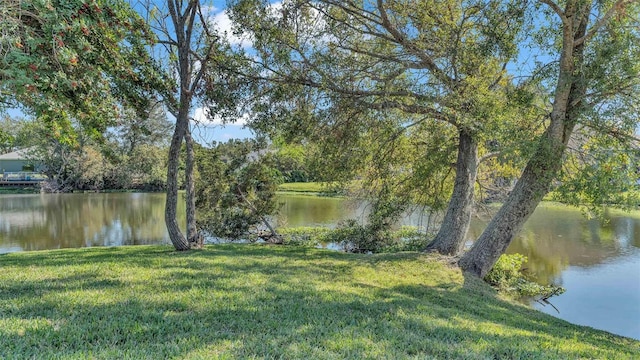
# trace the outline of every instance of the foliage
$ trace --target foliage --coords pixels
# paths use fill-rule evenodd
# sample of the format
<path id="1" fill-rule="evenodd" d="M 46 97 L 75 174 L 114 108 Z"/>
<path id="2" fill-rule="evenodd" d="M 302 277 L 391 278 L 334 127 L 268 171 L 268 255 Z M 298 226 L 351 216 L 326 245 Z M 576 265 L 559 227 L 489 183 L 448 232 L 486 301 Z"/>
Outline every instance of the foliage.
<path id="1" fill-rule="evenodd" d="M 287 245 L 306 246 L 310 246 L 314 247 L 333 242 L 332 241 L 332 234 L 334 230 L 327 227 L 302 227 L 288 228 L 279 228 L 278 233 L 283 237 L 283 243 Z"/>
<path id="2" fill-rule="evenodd" d="M 167 154 L 166 147 L 149 144 L 142 144 L 137 146 L 130 154 L 124 154 L 119 152 L 114 154 L 107 149 L 102 151 L 109 153 L 105 158 L 105 164 L 106 170 L 104 182 L 104 189 L 132 189 L 146 191 L 164 191 L 166 183 L 166 172 Z"/>
<path id="3" fill-rule="evenodd" d="M 382 253 L 390 253 L 404 251 L 422 251 L 431 240 L 433 235 L 428 232 L 426 233 L 417 227 L 407 226 L 402 226 L 400 229 L 396 230 L 391 233 L 393 240 L 391 244 L 381 250 Z"/>
<path id="4" fill-rule="evenodd" d="M 282 175 L 284 183 L 301 182 L 307 182 L 311 181 L 311 175 L 307 164 L 306 164 L 308 156 L 306 155 L 304 146 L 297 144 L 273 144 L 275 151 L 274 155 L 275 159 L 275 166 Z"/>
<path id="5" fill-rule="evenodd" d="M 268 153 L 261 151 L 258 143 L 252 140 L 234 141 L 218 145 L 211 149 L 198 149 L 198 170 L 201 179 L 198 183 L 196 188 L 197 200 L 196 204 L 199 212 L 198 224 L 201 228 L 215 236 L 236 239 L 246 235 L 260 224 L 271 227 L 266 217 L 275 214 L 277 210 L 275 195 L 280 178 L 280 174 L 275 170 L 273 157 Z"/>
<path id="6" fill-rule="evenodd" d="M 50 131 L 48 136 L 63 142 L 74 142 L 74 136 L 71 121 L 76 121 L 90 137 L 97 138 L 121 115 L 121 109 L 134 109 L 143 115 L 155 93 L 166 91 L 167 83 L 149 56 L 146 48 L 156 41 L 144 19 L 125 2 L 120 0 L 77 0 L 61 2 L 57 0 L 35 1 L 26 2 L 10 0 L 2 4 L 3 22 L 8 22 L 7 32 L 0 40 L 0 47 L 3 51 L 0 55 L 0 104 L 8 106 L 19 106 L 46 124 Z"/>
<path id="7" fill-rule="evenodd" d="M 129 156 L 136 156 L 135 152 L 139 151 L 139 147 L 152 146 L 167 147 L 171 136 L 171 132 L 173 128 L 173 124 L 169 121 L 166 110 L 162 103 L 157 102 L 150 106 L 146 115 L 142 116 L 130 110 L 125 112 L 124 116 L 117 120 L 117 124 L 111 130 L 114 146 L 121 154 L 125 154 Z"/>
<path id="8" fill-rule="evenodd" d="M 352 220 L 341 223 L 336 229 L 321 227 L 310 227 L 280 228 L 278 233 L 282 236 L 284 244 L 293 245 L 320 246 L 325 246 L 329 244 L 340 247 L 346 252 L 361 253 L 371 252 L 378 253 L 388 253 L 404 251 L 418 251 L 424 248 L 428 241 L 428 237 L 419 229 L 415 227 L 402 227 L 397 230 L 390 230 L 384 233 L 385 238 L 381 239 L 380 234 L 372 235 L 370 228 L 363 226 Z"/>
<path id="9" fill-rule="evenodd" d="M 33 138 L 34 134 L 30 128 L 30 122 L 24 119 L 5 115 L 0 121 L 0 154 L 8 153 L 20 149 L 24 149 L 33 145 Z"/>
<path id="10" fill-rule="evenodd" d="M 518 297 L 533 298 L 539 300 L 546 300 L 552 296 L 559 295 L 565 292 L 564 288 L 554 285 L 541 285 L 528 279 L 522 265 L 527 261 L 527 257 L 521 254 L 502 254 L 493 267 L 484 278 L 485 281 L 499 290 L 509 293 Z"/>
<path id="11" fill-rule="evenodd" d="M 96 141 L 87 135 L 80 126 L 72 127 L 76 139 L 75 143 L 64 142 L 47 136 L 49 131 L 47 125 L 35 120 L 13 120 L 7 123 L 13 125 L 6 129 L 12 131 L 16 140 L 15 144 L 23 149 L 29 149 L 27 154 L 31 162 L 40 164 L 48 179 L 45 184 L 45 190 L 51 192 L 63 192 L 75 190 L 137 189 L 151 191 L 155 191 L 164 189 L 166 175 L 165 171 L 166 157 L 165 150 L 161 146 L 167 139 L 155 139 L 156 143 L 148 141 L 138 141 L 133 149 L 120 147 L 117 135 L 112 132 L 107 132 L 101 141 Z"/>
<path id="12" fill-rule="evenodd" d="M 15 137 L 11 133 L 6 130 L 5 129 L 5 124 L 2 124 L 4 125 L 0 127 L 0 154 L 3 154 L 8 153 L 14 150 L 15 148 Z"/>
<path id="13" fill-rule="evenodd" d="M 100 152 L 93 147 L 87 146 L 82 148 L 82 152 L 79 156 L 76 163 L 77 168 L 72 170 L 74 173 L 79 175 L 76 181 L 75 188 L 79 189 L 98 190 L 104 188 L 104 182 L 106 166 L 104 158 Z"/>
<path id="14" fill-rule="evenodd" d="M 422 358 L 455 359 L 531 358 L 540 359 L 632 359 L 640 357 L 640 342 L 583 326 L 574 325 L 540 312 L 501 299 L 479 279 L 465 278 L 461 272 L 429 255 L 412 253 L 363 256 L 308 248 L 253 245 L 215 245 L 196 252 L 176 252 L 168 246 L 140 246 L 42 251 L 4 254 L 0 263 L 0 333 L 0 358 L 194 359 L 275 358 L 300 359 L 403 359 Z"/>
<path id="15" fill-rule="evenodd" d="M 614 204 L 618 207 L 629 209 L 635 208 L 640 202 L 637 192 L 632 191 L 637 185 L 639 177 L 640 153 L 634 144 L 624 140 L 593 134 L 574 146 L 568 153 L 560 179 L 560 184 L 554 189 L 553 200 L 580 207 L 595 215 L 603 215 L 603 211 L 606 206 Z"/>
<path id="16" fill-rule="evenodd" d="M 151 145 L 147 144 L 136 147 L 132 154 L 126 159 L 126 171 L 134 176 L 132 180 L 132 186 L 146 190 L 158 191 L 164 189 L 166 182 L 166 174 L 167 152 L 165 147 L 160 147 L 157 145 Z"/>
<path id="17" fill-rule="evenodd" d="M 296 1 L 284 1 L 277 9 L 265 0 L 237 0 L 232 2 L 232 18 L 253 41 L 261 74 L 263 97 L 253 109 L 258 115 L 253 125 L 272 136 L 304 144 L 317 180 L 347 184 L 357 179 L 362 187 L 356 196 L 382 204 L 375 211 L 380 218 L 370 218 L 368 241 L 384 238 L 384 229 L 406 206 L 415 205 L 437 210 L 449 207 L 441 241 L 462 244 L 472 209 L 478 162 L 496 157 L 499 151 L 502 171 L 493 171 L 491 165 L 481 167 L 484 183 L 512 175 L 522 162 L 520 149 L 542 125 L 538 117 L 545 112 L 532 105 L 536 99 L 533 86 L 521 85 L 506 71 L 507 65 L 517 57 L 519 40 L 526 34 L 527 19 L 524 15 L 528 2 L 512 1 L 460 2 L 450 1 Z M 458 231 L 445 231 L 454 226 Z"/>
<path id="18" fill-rule="evenodd" d="M 404 251 L 416 251 L 424 249 L 430 240 L 427 235 L 415 228 L 403 228 L 397 231 L 392 230 L 388 225 L 381 226 L 374 224 L 361 225 L 354 221 L 347 221 L 336 229 L 332 235 L 331 240 L 341 245 L 347 252 L 358 253 L 380 253 Z"/>
<path id="19" fill-rule="evenodd" d="M 325 183 L 313 182 L 288 182 L 290 183 L 285 182 L 285 183 L 279 185 L 278 188 L 279 191 L 293 192 L 310 193 L 322 193 L 326 190 L 327 186 Z"/>

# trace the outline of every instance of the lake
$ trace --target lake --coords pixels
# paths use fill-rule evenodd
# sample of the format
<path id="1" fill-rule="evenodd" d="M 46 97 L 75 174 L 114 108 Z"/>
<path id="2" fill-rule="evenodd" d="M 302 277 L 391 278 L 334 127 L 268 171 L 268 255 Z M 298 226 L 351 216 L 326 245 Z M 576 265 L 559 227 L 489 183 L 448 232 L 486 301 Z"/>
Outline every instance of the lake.
<path id="1" fill-rule="evenodd" d="M 539 282 L 559 284 L 568 289 L 565 293 L 551 299 L 559 314 L 550 306 L 532 305 L 542 311 L 574 323 L 601 329 L 640 340 L 640 215 L 612 211 L 606 215 L 606 221 L 586 220 L 580 211 L 559 205 L 545 204 L 537 209 L 525 226 L 521 234 L 509 247 L 508 252 L 520 252 L 530 259 L 526 266 Z M 164 224 L 164 194 L 132 193 L 118 193 L 96 194 L 79 194 L 0 195 L 0 253 L 49 249 L 170 243 Z M 285 226 L 333 226 L 341 220 L 354 217 L 361 218 L 367 207 L 363 202 L 350 202 L 344 199 L 287 194 L 281 194 L 282 209 L 278 221 Z M 481 212 L 472 224 L 468 239 L 477 238 L 486 224 L 489 215 Z M 424 226 L 427 222 L 421 213 L 413 213 L 405 219 L 405 223 Z"/>

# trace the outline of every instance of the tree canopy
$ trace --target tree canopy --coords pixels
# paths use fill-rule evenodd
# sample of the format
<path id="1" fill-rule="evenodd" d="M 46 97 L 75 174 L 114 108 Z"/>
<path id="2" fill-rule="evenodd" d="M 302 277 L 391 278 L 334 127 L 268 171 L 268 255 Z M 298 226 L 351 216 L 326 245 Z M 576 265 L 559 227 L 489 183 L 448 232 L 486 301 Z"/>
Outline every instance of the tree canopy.
<path id="1" fill-rule="evenodd" d="M 147 46 L 154 44 L 155 38 L 144 19 L 125 2 L 120 0 L 65 1 L 47 0 L 27 2 L 9 0 L 2 5 L 3 33 L 0 42 L 0 103 L 5 107 L 18 107 L 47 123 L 54 137 L 70 140 L 74 137 L 70 119 L 75 119 L 93 135 L 98 136 L 121 115 L 124 108 L 134 109 L 143 114 L 149 107 L 149 102 L 154 100 L 158 92 L 166 91 L 168 82 L 161 74 L 147 51 Z"/>
<path id="2" fill-rule="evenodd" d="M 441 207 L 449 199 L 444 222 L 433 246 L 439 251 L 453 255 L 462 250 L 472 210 L 475 184 L 479 165 L 501 152 L 503 164 L 514 157 L 506 156 L 527 141 L 540 125 L 531 102 L 528 84 L 516 84 L 506 70 L 507 64 L 516 58 L 518 41 L 526 28 L 524 3 L 517 1 L 428 2 L 420 1 L 285 1 L 277 8 L 264 1 L 240 0 L 235 2 L 234 18 L 243 30 L 248 31 L 258 54 L 256 61 L 264 80 L 277 87 L 268 103 L 258 109 L 279 118 L 272 126 L 288 126 L 294 132 L 304 129 L 318 129 L 323 149 L 336 148 L 335 157 L 325 156 L 332 151 L 323 151 L 324 158 L 347 169 L 357 168 L 360 173 L 372 174 L 375 181 L 397 182 L 381 187 L 399 189 L 395 194 L 405 194 L 405 203 L 420 199 L 433 208 Z M 302 125 L 309 118 L 314 126 Z M 360 166 L 368 157 L 370 166 Z M 279 100 L 284 110 L 274 106 Z"/>

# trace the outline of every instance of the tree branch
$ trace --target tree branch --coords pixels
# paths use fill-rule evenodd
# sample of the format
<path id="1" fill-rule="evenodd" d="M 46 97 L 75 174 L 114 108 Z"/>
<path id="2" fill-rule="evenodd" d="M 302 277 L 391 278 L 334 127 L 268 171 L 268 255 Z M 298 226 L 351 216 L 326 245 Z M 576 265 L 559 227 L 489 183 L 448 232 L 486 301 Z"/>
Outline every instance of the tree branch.
<path id="1" fill-rule="evenodd" d="M 604 16 L 597 20 L 593 26 L 589 29 L 585 35 L 578 39 L 574 41 L 574 46 L 578 46 L 582 44 L 586 41 L 593 37 L 601 27 L 607 23 L 615 13 L 621 10 L 628 4 L 635 0 L 618 0 L 612 6 L 605 14 Z"/>
<path id="2" fill-rule="evenodd" d="M 489 159 L 499 156 L 501 153 L 502 155 L 502 151 L 497 151 L 495 152 L 491 152 L 484 155 L 478 158 L 477 165 L 479 165 L 483 162 L 488 160 Z"/>
<path id="3" fill-rule="evenodd" d="M 537 0 L 540 2 L 550 7 L 560 18 L 563 24 L 563 26 L 567 27 L 570 26 L 569 21 L 565 13 L 556 3 L 551 0 Z"/>
<path id="4" fill-rule="evenodd" d="M 377 5 L 382 21 L 382 25 L 396 40 L 396 41 L 412 54 L 420 59 L 422 64 L 424 64 L 426 68 L 432 72 L 434 76 L 440 80 L 447 87 L 452 90 L 456 88 L 456 82 L 441 69 L 437 66 L 431 57 L 426 54 L 412 43 L 408 41 L 405 37 L 390 21 L 382 0 L 377 0 Z"/>

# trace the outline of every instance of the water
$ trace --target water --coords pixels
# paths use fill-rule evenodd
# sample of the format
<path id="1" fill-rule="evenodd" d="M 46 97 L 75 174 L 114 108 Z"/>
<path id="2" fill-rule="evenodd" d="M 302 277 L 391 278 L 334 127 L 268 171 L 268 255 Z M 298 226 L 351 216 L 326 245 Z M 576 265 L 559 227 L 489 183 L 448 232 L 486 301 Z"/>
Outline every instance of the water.
<path id="1" fill-rule="evenodd" d="M 526 254 L 530 261 L 525 265 L 540 283 L 552 283 L 561 285 L 566 288 L 566 293 L 549 299 L 559 312 L 548 305 L 533 303 L 534 308 L 576 324 L 589 326 L 640 340 L 640 218 L 637 213 L 631 214 L 616 212 L 606 214 L 605 221 L 587 220 L 580 211 L 570 208 L 544 204 L 537 209 L 525 226 L 519 237 L 515 239 L 506 252 Z M 472 226 L 469 236 L 477 239 L 486 222 L 478 219 Z"/>
<path id="2" fill-rule="evenodd" d="M 560 310 L 559 314 L 551 307 L 533 303 L 540 310 L 574 323 L 590 326 L 640 340 L 640 216 L 614 212 L 607 214 L 607 222 L 585 219 L 579 211 L 566 207 L 545 205 L 538 208 L 507 252 L 520 252 L 530 259 L 526 266 L 539 282 L 560 284 L 567 289 L 565 294 L 552 298 L 552 303 Z M 19 251 L 98 246 L 109 246 L 170 243 L 164 224 L 164 194 L 113 193 L 109 194 L 66 194 L 0 195 L 0 253 Z M 353 217 L 360 218 L 367 209 L 364 203 L 352 203 L 342 199 L 294 195 L 281 195 L 280 200 L 283 204 L 279 221 L 288 226 L 333 226 L 341 220 Z M 468 236 L 470 240 L 478 237 L 486 223 L 487 214 L 482 214 L 473 222 Z M 424 226 L 427 222 L 418 212 L 406 219 L 405 223 Z"/>
<path id="3" fill-rule="evenodd" d="M 48 194 L 26 195 L 0 195 L 0 253 L 22 251 L 99 246 L 137 245 L 144 244 L 170 244 L 164 223 L 164 194 L 117 193 L 103 194 L 92 194 Z"/>

